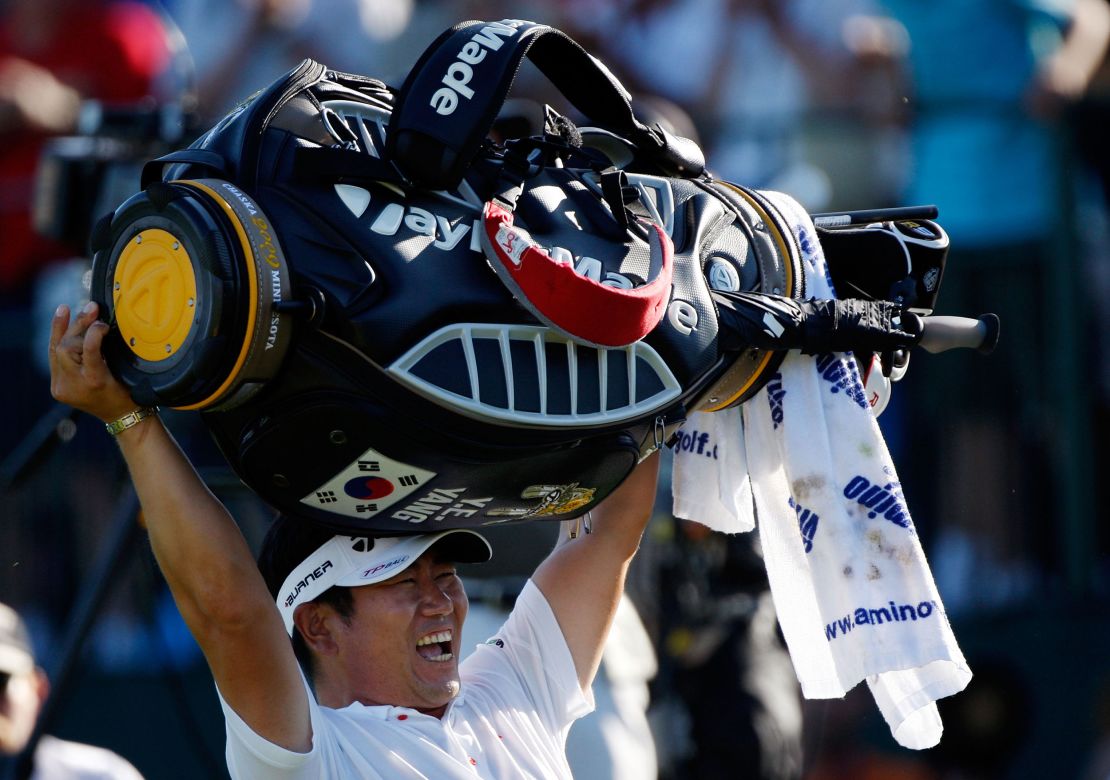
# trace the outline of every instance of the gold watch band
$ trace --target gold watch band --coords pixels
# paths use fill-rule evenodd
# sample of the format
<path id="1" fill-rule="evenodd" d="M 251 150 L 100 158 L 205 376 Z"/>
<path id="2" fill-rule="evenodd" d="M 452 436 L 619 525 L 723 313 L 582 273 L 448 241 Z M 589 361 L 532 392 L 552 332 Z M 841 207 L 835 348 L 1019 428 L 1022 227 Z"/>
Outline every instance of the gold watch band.
<path id="1" fill-rule="evenodd" d="M 156 415 L 159 411 L 157 407 L 140 407 L 132 411 L 109 423 L 105 424 L 106 429 L 111 436 L 116 436 L 123 431 L 136 425 L 143 420 Z"/>

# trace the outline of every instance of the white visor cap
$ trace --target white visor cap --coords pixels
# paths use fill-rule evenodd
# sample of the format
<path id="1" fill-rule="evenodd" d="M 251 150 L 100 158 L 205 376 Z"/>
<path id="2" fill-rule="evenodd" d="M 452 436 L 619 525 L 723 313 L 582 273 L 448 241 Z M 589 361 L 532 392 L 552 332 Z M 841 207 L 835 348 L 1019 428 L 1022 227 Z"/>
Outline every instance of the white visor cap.
<path id="1" fill-rule="evenodd" d="M 444 539 L 445 559 L 461 563 L 480 563 L 490 560 L 492 550 L 487 540 L 477 532 L 465 529 L 452 529 L 437 533 L 369 539 L 362 537 L 336 535 L 322 545 L 291 572 L 282 585 L 276 601 L 289 635 L 293 633 L 293 614 L 298 606 L 313 600 L 333 586 L 362 586 L 384 581 L 407 568 L 432 546 Z"/>

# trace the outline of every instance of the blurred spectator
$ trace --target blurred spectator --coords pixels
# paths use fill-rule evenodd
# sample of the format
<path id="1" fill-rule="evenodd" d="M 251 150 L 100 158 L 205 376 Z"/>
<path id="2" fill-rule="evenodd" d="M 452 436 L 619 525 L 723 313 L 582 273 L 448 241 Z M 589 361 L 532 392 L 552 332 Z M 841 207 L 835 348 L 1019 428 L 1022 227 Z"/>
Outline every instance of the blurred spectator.
<path id="1" fill-rule="evenodd" d="M 1110 147 L 1105 140 L 1106 128 L 1110 126 L 1110 55 L 1105 55 L 1082 100 L 1071 114 L 1075 126 L 1077 150 L 1092 174 L 1079 182 L 1077 201 L 1079 232 L 1086 264 L 1081 273 L 1095 308 L 1092 331 L 1095 343 L 1090 365 L 1096 408 L 1092 437 L 1095 442 L 1110 439 Z M 1110 457 L 1104 448 L 1096 448 L 1093 473 L 1100 474 L 1110 467 Z M 1100 585 L 1103 593 L 1110 592 L 1110 568 L 1104 562 Z M 1110 539 L 1110 529 L 1102 527 L 1100 537 L 1102 550 L 1109 548 L 1105 540 Z"/>
<path id="2" fill-rule="evenodd" d="M 805 706 L 807 757 L 805 780 L 943 780 L 940 774 L 929 766 L 929 751 L 884 750 L 874 746 L 868 736 L 868 727 L 873 720 L 883 723 L 875 710 L 874 699 L 865 686 L 858 686 L 840 700 L 821 700 L 807 701 Z M 956 774 L 950 780 L 960 780 Z M 942 744 L 948 737 L 947 729 Z"/>
<path id="3" fill-rule="evenodd" d="M 943 699 L 937 703 L 945 726 L 945 738 L 925 756 L 941 778 L 956 780 L 989 780 L 1014 776 L 1012 771 L 1019 766 L 1018 755 L 1030 736 L 1034 700 L 1027 680 L 1013 662 L 1002 658 L 983 657 L 971 659 L 970 663 L 976 674 L 962 695 Z"/>
<path id="4" fill-rule="evenodd" d="M 660 674 L 654 687 L 655 703 L 674 720 L 667 731 L 674 742 L 663 778 L 709 779 L 736 775 L 764 780 L 788 780 L 802 777 L 802 714 L 799 687 L 787 652 L 781 638 L 757 539 L 753 533 L 730 535 L 712 532 L 700 524 L 667 516 L 660 522 L 673 524 L 669 532 L 655 527 L 655 541 L 667 544 L 667 550 L 656 550 L 655 597 L 658 601 Z"/>
<path id="5" fill-rule="evenodd" d="M 0 756 L 19 756 L 29 744 L 41 709 L 50 690 L 45 673 L 36 665 L 29 634 L 20 616 L 8 606 L 0 603 Z M 30 780 L 141 780 L 142 776 L 127 760 L 105 749 L 43 735 L 38 741 L 33 754 Z"/>
<path id="6" fill-rule="evenodd" d="M 1110 57 L 1104 55 L 1103 59 L 1093 75 L 1086 91 L 1076 107 L 1075 115 L 1078 145 L 1081 153 L 1094 172 L 1097 182 L 1100 187 L 1104 204 L 1110 204 L 1110 150 L 1104 142 L 1103 132 L 1110 120 Z"/>
<path id="7" fill-rule="evenodd" d="M 85 247 L 65 247 L 38 237 L 32 230 L 30 216 L 34 175 L 42 145 L 49 136 L 75 131 L 81 100 L 93 99 L 114 104 L 134 103 L 154 94 L 171 58 L 164 29 L 158 16 L 146 5 L 120 0 L 7 0 L 0 13 L 0 205 L 0 300 L 26 303 L 30 282 L 48 262 L 82 253 Z"/>
<path id="8" fill-rule="evenodd" d="M 585 3 L 568 3 L 567 17 L 574 34 L 599 47 L 597 51 L 635 93 L 659 95 L 681 106 L 693 116 L 704 144 L 710 169 L 720 176 L 750 186 L 787 191 L 811 210 L 827 206 L 837 187 L 806 145 L 811 120 L 831 111 L 851 118 L 854 133 L 867 132 L 869 143 L 852 147 L 869 158 L 854 169 L 868 171 L 867 191 L 887 198 L 902 158 L 890 151 L 897 151 L 896 96 L 892 82 L 897 72 L 887 67 L 897 59 L 878 55 L 871 37 L 855 22 L 876 10 L 871 0 L 633 0 L 608 3 L 602 13 Z"/>
<path id="9" fill-rule="evenodd" d="M 0 309 L 0 363 L 16 373 L 0 394 L 4 408 L 20 410 L 17 418 L 0 432 L 0 449 L 7 478 L 14 447 L 32 442 L 31 431 L 50 402 L 45 378 L 33 372 L 49 319 L 34 320 L 31 300 L 44 286 L 66 278 L 66 295 L 53 301 L 77 298 L 87 260 L 74 260 L 86 247 L 46 240 L 34 232 L 31 220 L 32 195 L 41 151 L 56 135 L 74 133 L 82 101 L 94 100 L 113 106 L 132 106 L 160 96 L 172 57 L 161 18 L 146 5 L 120 0 L 9 0 L 0 5 Z M 17 604 L 34 607 L 35 617 L 64 615 L 71 603 L 70 587 L 84 558 L 77 550 L 95 549 L 95 545 L 82 545 L 85 532 L 94 541 L 110 514 L 112 484 L 108 481 L 117 461 L 103 456 L 111 445 L 97 436 L 75 461 L 80 466 L 37 475 L 21 472 L 2 498 L 5 521 L 0 538 L 7 578 L 0 582 L 0 592 Z M 20 573 L 54 571 L 48 582 Z"/>
<path id="10" fill-rule="evenodd" d="M 663 449 L 656 512 L 644 536 L 637 558 L 630 570 L 626 590 L 637 607 L 658 658 L 658 672 L 650 683 L 651 703 L 648 713 L 655 739 L 661 780 L 709 780 L 732 776 L 771 780 L 802 778 L 803 762 L 801 694 L 793 667 L 780 634 L 756 534 L 751 533 L 731 535 L 713 532 L 696 522 L 679 520 L 672 515 L 671 477 L 674 453 Z"/>
<path id="11" fill-rule="evenodd" d="M 903 385 L 909 447 L 903 454 L 906 489 L 922 528 L 938 532 L 932 553 L 938 585 L 951 612 L 1010 603 L 1032 595 L 1056 543 L 1045 518 L 1061 517 L 1074 545 L 1090 546 L 1076 529 L 1093 510 L 1083 472 L 1090 460 L 1083 399 L 1089 397 L 1084 361 L 1089 307 L 1075 249 L 1068 159 L 1064 154 L 1059 110 L 1080 97 L 1102 57 L 1110 30 L 1110 10 L 1104 0 L 939 0 L 924 9 L 914 0 L 884 0 L 886 8 L 909 31 L 912 96 L 913 168 L 905 199 L 909 203 L 935 203 L 953 242 L 937 314 L 973 315 L 988 310 L 999 313 L 1003 326 L 1001 344 L 989 359 L 954 351 L 929 360 L 928 370 L 913 373 Z"/>
<path id="12" fill-rule="evenodd" d="M 220 117 L 240 101 L 263 88 L 308 57 L 334 69 L 382 78 L 387 74 L 380 72 L 385 63 L 379 51 L 382 44 L 394 40 L 407 28 L 414 9 L 414 0 L 178 0 L 170 4 L 171 14 L 183 32 L 194 63 L 199 107 L 206 125 Z"/>
<path id="13" fill-rule="evenodd" d="M 1079 99 L 1102 59 L 1110 29 L 1110 12 L 1103 0 L 940 0 L 927 15 L 912 0 L 883 0 L 887 8 L 909 32 L 913 117 L 914 175 L 907 192 L 909 202 L 937 202 L 956 251 L 979 249 L 1003 256 L 1026 241 L 1045 242 L 1053 229 L 1061 227 L 1057 122 L 1062 107 Z"/>

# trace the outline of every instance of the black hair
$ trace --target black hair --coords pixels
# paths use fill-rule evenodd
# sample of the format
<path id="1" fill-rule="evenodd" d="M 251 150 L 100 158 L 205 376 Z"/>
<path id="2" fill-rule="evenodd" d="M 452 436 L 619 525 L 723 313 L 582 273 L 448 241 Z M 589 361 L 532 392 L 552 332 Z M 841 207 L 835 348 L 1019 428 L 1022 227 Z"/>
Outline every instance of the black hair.
<path id="1" fill-rule="evenodd" d="M 288 575 L 313 552 L 334 536 L 336 532 L 310 522 L 279 513 L 275 518 L 262 543 L 258 561 L 258 565 L 271 595 L 276 599 L 278 592 Z M 329 604 L 346 622 L 350 620 L 354 610 L 351 588 L 343 586 L 332 586 L 310 603 Z M 295 626 L 292 633 L 292 643 L 295 655 L 309 681 L 314 682 L 314 657 Z"/>

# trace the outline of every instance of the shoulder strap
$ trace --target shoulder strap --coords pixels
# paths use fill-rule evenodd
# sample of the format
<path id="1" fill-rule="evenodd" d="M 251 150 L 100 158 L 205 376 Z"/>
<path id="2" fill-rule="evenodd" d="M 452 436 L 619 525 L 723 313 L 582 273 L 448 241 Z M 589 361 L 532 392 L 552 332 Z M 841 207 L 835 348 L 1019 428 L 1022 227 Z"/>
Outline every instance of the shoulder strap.
<path id="1" fill-rule="evenodd" d="M 628 92 L 608 69 L 563 32 L 545 25 L 515 19 L 496 22 L 471 21 L 460 23 L 439 36 L 417 61 L 399 92 L 391 120 L 386 150 L 399 168 L 416 185 L 440 190 L 456 186 L 479 150 L 505 100 L 525 54 L 578 110 L 593 122 L 623 135 L 653 156 L 667 171 L 680 175 L 699 175 L 705 164 L 696 145 L 640 122 L 633 113 Z"/>
<path id="2" fill-rule="evenodd" d="M 141 182 L 144 189 L 150 184 L 163 178 L 165 166 L 171 164 L 197 165 L 202 167 L 200 175 L 230 180 L 249 190 L 256 184 L 260 171 L 269 174 L 274 166 L 273 160 L 262 160 L 265 136 L 275 115 L 293 98 L 326 77 L 326 67 L 307 58 L 287 73 L 234 109 L 187 148 L 164 156 L 144 165 Z M 178 172 L 171 170 L 168 175 L 175 178 Z"/>
<path id="3" fill-rule="evenodd" d="M 169 164 L 178 164 L 182 163 L 198 165 L 219 178 L 228 178 L 226 162 L 220 154 L 204 149 L 189 148 L 168 153 L 144 164 L 141 173 L 141 189 L 145 190 L 153 183 L 162 180 L 162 174 L 165 166 Z"/>

